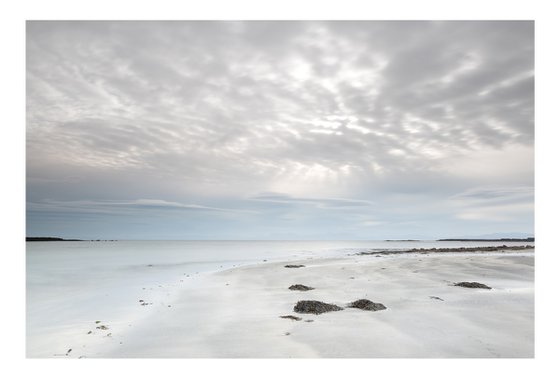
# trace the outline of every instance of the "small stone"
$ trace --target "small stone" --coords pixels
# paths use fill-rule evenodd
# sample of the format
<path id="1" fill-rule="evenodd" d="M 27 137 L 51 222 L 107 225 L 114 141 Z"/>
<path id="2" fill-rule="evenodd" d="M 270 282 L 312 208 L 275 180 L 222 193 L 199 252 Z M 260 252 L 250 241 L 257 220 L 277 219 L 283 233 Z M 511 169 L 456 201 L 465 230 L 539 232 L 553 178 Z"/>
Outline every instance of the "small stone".
<path id="1" fill-rule="evenodd" d="M 292 285 L 287 289 L 301 291 L 307 291 L 315 289 L 312 287 L 300 284 L 294 284 L 296 285 Z"/>
<path id="2" fill-rule="evenodd" d="M 459 283 L 455 283 L 454 286 L 458 286 L 468 288 L 477 288 L 488 289 L 492 289 L 492 288 L 484 284 L 476 282 L 457 282 Z"/>
<path id="3" fill-rule="evenodd" d="M 305 267 L 305 265 L 300 265 L 288 264 L 290 265 L 286 265 L 283 267 L 288 268 L 298 268 Z"/>
<path id="4" fill-rule="evenodd" d="M 296 316 L 290 315 L 285 315 L 283 316 L 278 316 L 281 318 L 294 320 L 292 321 L 300 321 L 301 319 L 301 318 Z"/>

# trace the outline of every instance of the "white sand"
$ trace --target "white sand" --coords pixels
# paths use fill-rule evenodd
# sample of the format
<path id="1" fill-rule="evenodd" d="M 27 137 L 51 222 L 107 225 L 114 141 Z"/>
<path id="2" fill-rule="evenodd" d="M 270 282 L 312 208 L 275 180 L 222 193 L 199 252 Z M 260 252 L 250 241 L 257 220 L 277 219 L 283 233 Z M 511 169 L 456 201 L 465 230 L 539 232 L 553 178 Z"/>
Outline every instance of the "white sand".
<path id="1" fill-rule="evenodd" d="M 463 357 L 534 357 L 534 255 L 532 251 L 519 252 L 483 253 L 414 254 L 383 256 L 352 256 L 334 259 L 316 259 L 290 263 L 304 263 L 304 268 L 284 268 L 284 263 L 265 263 L 192 277 L 185 280 L 174 298 L 138 310 L 145 315 L 130 325 L 110 325 L 112 337 L 101 337 L 101 333 L 83 338 L 71 355 L 89 357 L 208 357 L 212 358 L 233 357 L 259 358 L 264 357 L 369 357 L 419 357 L 440 358 Z M 352 309 L 315 315 L 296 314 L 292 310 L 297 300 L 318 300 L 343 306 L 362 297 L 383 304 L 389 309 L 375 312 Z M 492 286 L 492 290 L 464 288 L 451 285 L 461 281 L 476 281 Z M 317 288 L 306 292 L 287 290 L 290 285 L 299 283 Z M 302 322 L 279 318 L 290 314 L 302 317 Z M 444 300 L 433 299 L 429 296 L 436 296 Z"/>

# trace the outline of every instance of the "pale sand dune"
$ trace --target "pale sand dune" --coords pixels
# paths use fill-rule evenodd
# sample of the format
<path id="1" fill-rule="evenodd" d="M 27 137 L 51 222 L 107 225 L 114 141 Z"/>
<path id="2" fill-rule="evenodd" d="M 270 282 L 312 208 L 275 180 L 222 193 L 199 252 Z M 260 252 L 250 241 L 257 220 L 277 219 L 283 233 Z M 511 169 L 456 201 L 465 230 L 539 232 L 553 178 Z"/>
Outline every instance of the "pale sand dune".
<path id="1" fill-rule="evenodd" d="M 169 300 L 172 307 L 154 307 L 145 318 L 123 332 L 116 331 L 115 340 L 123 342 L 100 345 L 88 351 L 86 357 L 245 357 L 249 358 L 270 357 L 428 357 L 432 358 L 461 357 L 534 357 L 534 253 L 522 252 L 383 256 L 350 256 L 338 259 L 319 259 L 291 262 L 305 264 L 304 268 L 284 268 L 285 263 L 266 263 L 203 275 L 185 282 L 177 297 Z M 292 310 L 297 300 L 318 300 L 343 306 L 362 297 L 384 304 L 389 309 L 375 312 L 351 309 L 317 315 L 295 314 Z M 476 281 L 489 285 L 493 290 L 464 288 L 451 285 L 461 281 Z M 289 286 L 297 283 L 316 287 L 311 292 L 288 291 Z M 301 316 L 302 322 L 278 317 L 290 314 Z"/>

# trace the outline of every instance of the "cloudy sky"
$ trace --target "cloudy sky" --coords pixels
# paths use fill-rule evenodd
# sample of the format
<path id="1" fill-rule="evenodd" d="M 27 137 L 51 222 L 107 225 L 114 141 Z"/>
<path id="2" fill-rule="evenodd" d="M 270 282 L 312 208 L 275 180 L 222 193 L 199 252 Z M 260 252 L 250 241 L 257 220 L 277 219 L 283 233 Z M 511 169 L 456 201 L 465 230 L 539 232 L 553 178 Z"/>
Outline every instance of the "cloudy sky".
<path id="1" fill-rule="evenodd" d="M 439 238 L 464 236 L 532 234 L 534 225 L 534 31 L 532 22 L 315 22 L 27 22 L 27 235 L 119 239 L 356 239 Z"/>

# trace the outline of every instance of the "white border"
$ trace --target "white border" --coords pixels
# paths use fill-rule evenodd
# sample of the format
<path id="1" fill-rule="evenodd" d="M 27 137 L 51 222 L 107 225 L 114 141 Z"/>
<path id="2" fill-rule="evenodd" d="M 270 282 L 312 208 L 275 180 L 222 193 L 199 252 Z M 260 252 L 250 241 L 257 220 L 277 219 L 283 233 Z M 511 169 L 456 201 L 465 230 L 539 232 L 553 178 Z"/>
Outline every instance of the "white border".
<path id="1" fill-rule="evenodd" d="M 1 275 L 2 301 L 1 324 L 4 330 L 2 349 L 3 371 L 15 377 L 97 378 L 102 377 L 205 377 L 230 376 L 281 378 L 309 376 L 347 377 L 364 376 L 452 378 L 549 377 L 554 371 L 556 356 L 555 340 L 558 335 L 558 313 L 552 308 L 557 299 L 555 278 L 558 267 L 558 250 L 553 244 L 555 226 L 552 212 L 557 210 L 557 193 L 555 184 L 558 134 L 557 94 L 559 61 L 556 36 L 560 35 L 558 15 L 553 6 L 533 1 L 432 1 L 428 0 L 418 1 L 305 1 L 301 0 L 267 1 L 201 1 L 193 2 L 160 0 L 156 1 L 119 1 L 115 0 L 81 1 L 33 1 L 3 2 L 1 14 L 2 84 L 3 133 L 2 146 L 3 199 L 7 209 L 2 216 L 2 235 L 10 241 L 4 249 Z M 536 359 L 514 360 L 384 360 L 165 360 L 25 360 L 24 342 L 25 324 L 24 254 L 25 130 L 24 121 L 25 23 L 27 19 L 245 19 L 372 19 L 535 19 L 537 34 L 536 190 L 537 284 L 536 306 L 537 318 Z"/>

